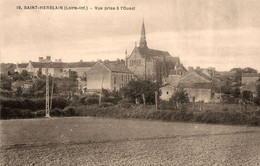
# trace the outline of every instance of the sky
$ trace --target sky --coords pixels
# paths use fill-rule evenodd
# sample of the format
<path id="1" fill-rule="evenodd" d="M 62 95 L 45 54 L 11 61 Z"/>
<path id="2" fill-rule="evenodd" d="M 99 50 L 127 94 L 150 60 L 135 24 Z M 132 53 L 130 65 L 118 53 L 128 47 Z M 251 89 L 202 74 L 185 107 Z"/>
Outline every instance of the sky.
<path id="1" fill-rule="evenodd" d="M 124 59 L 126 49 L 129 56 L 135 46 L 135 42 L 139 44 L 142 22 L 145 22 L 147 44 L 149 48 L 167 51 L 173 56 L 178 56 L 185 67 L 191 66 L 210 67 L 214 67 L 219 71 L 229 70 L 235 67 L 252 67 L 260 71 L 260 0 L 165 0 L 161 1 L 155 0 L 1 0 L 1 52 L 0 61 L 7 63 L 17 63 L 33 61 L 38 61 L 39 57 L 51 56 L 53 60 L 60 59 L 65 62 L 76 62 L 81 60 L 85 61 Z M 55 5 L 64 6 L 88 6 L 89 10 L 18 10 L 15 6 L 37 6 L 51 6 Z M 135 7 L 135 10 L 121 10 L 107 11 L 101 10 L 97 11 L 94 7 L 110 7 L 115 7 L 120 6 Z"/>

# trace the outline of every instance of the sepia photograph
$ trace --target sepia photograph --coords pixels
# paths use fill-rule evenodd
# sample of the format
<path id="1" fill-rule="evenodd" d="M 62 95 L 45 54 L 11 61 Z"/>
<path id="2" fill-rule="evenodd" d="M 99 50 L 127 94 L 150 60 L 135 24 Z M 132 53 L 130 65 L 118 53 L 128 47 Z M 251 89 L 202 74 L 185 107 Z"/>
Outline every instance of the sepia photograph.
<path id="1" fill-rule="evenodd" d="M 208 165 L 246 165 L 255 166 L 260 165 L 260 19 L 260 0 L 254 0 L 85 0 L 1 0 L 0 5 L 1 16 L 0 89 L 0 166 L 25 165 L 81 165 L 85 166 L 104 165 L 114 166 L 127 165 L 203 166 Z"/>

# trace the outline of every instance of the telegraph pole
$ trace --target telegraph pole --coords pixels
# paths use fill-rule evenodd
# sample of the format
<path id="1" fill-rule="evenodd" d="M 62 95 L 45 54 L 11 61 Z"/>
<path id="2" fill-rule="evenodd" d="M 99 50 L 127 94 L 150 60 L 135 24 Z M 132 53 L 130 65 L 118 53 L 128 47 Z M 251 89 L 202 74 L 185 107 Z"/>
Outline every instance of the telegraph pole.
<path id="1" fill-rule="evenodd" d="M 50 102 L 49 97 L 49 76 L 48 71 L 48 67 L 47 65 L 46 74 L 46 113 L 45 117 L 48 118 L 50 117 L 50 109 L 49 100 Z"/>
<path id="2" fill-rule="evenodd" d="M 54 84 L 54 75 L 52 78 L 52 85 L 51 94 L 50 107 L 50 111 L 52 108 L 52 104 L 53 98 Z"/>
<path id="3" fill-rule="evenodd" d="M 101 82 L 101 87 L 99 99 L 99 106 L 101 106 L 102 98 L 102 91 L 103 87 L 104 75 L 102 75 Z"/>

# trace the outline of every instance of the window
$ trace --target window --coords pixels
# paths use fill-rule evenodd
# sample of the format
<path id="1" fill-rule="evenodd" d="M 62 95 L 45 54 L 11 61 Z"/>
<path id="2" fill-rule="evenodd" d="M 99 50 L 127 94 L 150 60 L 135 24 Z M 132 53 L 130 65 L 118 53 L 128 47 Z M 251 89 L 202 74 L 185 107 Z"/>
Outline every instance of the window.
<path id="1" fill-rule="evenodd" d="M 123 74 L 122 76 L 122 82 L 123 80 Z"/>
<path id="2" fill-rule="evenodd" d="M 169 94 L 168 90 L 166 93 Z"/>

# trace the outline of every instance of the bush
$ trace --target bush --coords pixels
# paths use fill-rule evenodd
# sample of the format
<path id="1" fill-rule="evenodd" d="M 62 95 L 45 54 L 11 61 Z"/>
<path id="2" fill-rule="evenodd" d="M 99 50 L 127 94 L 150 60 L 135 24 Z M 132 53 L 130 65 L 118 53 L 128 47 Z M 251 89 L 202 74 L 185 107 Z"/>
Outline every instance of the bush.
<path id="1" fill-rule="evenodd" d="M 100 103 L 99 102 L 99 97 L 97 96 L 89 96 L 91 97 L 86 97 L 85 102 L 83 102 L 87 105 L 91 105 Z"/>
<path id="2" fill-rule="evenodd" d="M 248 124 L 254 126 L 259 126 L 260 124 L 260 118 L 254 115 L 253 115 L 249 117 L 248 120 Z"/>
<path id="3" fill-rule="evenodd" d="M 129 109 L 130 108 L 135 104 L 131 103 L 130 103 L 124 100 L 120 100 L 117 105 L 121 108 Z"/>
<path id="4" fill-rule="evenodd" d="M 45 108 L 46 100 L 44 99 L 36 99 L 34 100 L 30 99 L 26 99 L 20 100 L 16 99 L 14 100 L 2 100 L 1 102 L 3 107 L 13 108 L 22 109 L 34 110 L 34 111 L 43 109 Z M 66 100 L 62 98 L 53 98 L 52 107 L 53 108 L 58 108 L 62 109 L 69 105 L 69 102 Z"/>
<path id="5" fill-rule="evenodd" d="M 114 104 L 109 102 L 102 102 L 100 106 L 101 107 L 109 107 L 114 106 Z"/>
<path id="6" fill-rule="evenodd" d="M 31 118 L 36 117 L 36 116 L 35 112 L 34 112 L 30 110 L 14 109 L 6 108 L 2 108 L 1 111 L 1 119 L 8 119 L 23 118 Z"/>
<path id="7" fill-rule="evenodd" d="M 61 115 L 66 116 L 78 116 L 78 114 L 77 110 L 73 107 L 66 107 L 62 112 L 61 110 Z"/>
<path id="8" fill-rule="evenodd" d="M 56 109 L 52 109 L 50 112 L 50 116 L 62 116 L 62 110 L 58 109 L 60 108 L 54 108 Z"/>
<path id="9" fill-rule="evenodd" d="M 175 104 L 169 101 L 165 101 L 163 100 L 159 102 L 159 107 L 158 105 L 159 109 L 166 110 L 176 110 L 176 109 L 174 105 Z"/>

